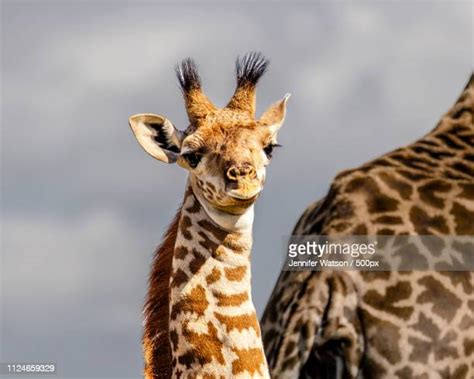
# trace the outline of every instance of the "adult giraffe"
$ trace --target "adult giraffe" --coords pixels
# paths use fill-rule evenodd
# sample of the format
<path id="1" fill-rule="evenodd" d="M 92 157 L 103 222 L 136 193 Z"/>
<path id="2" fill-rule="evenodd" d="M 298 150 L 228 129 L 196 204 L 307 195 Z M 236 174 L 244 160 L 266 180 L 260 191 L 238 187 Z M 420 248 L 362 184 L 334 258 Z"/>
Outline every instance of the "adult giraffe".
<path id="1" fill-rule="evenodd" d="M 268 378 L 269 374 L 262 344 L 259 324 L 251 297 L 250 266 L 254 204 L 265 182 L 265 167 L 269 164 L 279 128 L 283 123 L 288 96 L 268 108 L 260 118 L 255 119 L 256 84 L 267 68 L 269 62 L 258 53 L 250 53 L 236 61 L 237 89 L 225 108 L 217 109 L 204 94 L 196 67 L 191 59 L 184 60 L 177 68 L 177 76 L 182 89 L 190 124 L 184 132 L 179 132 L 165 117 L 149 114 L 138 114 L 130 118 L 130 125 L 139 143 L 154 158 L 169 163 L 175 162 L 188 171 L 188 180 L 182 205 L 156 253 L 152 267 L 149 288 L 144 311 L 144 332 L 145 378 L 214 378 L 247 377 Z"/>
<path id="2" fill-rule="evenodd" d="M 273 378 L 414 378 L 474 378 L 474 272 L 313 272 L 298 272 L 282 272 L 262 318 L 262 333 L 270 372 Z M 293 235 L 474 235 L 474 76 L 471 77 L 460 98 L 444 116 L 434 130 L 417 142 L 384 155 L 358 168 L 343 172 L 334 179 L 326 197 L 308 208 L 297 223 Z M 474 247 L 470 245 L 470 253 L 474 255 Z"/>

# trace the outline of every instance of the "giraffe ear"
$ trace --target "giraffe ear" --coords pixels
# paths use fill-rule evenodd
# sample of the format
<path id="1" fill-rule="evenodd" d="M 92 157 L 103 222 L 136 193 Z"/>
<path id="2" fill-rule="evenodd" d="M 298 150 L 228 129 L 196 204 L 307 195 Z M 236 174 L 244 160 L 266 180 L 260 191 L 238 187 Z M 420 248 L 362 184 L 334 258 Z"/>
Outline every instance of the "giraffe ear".
<path id="1" fill-rule="evenodd" d="M 183 134 L 182 132 L 178 131 L 170 121 L 164 117 L 152 114 L 137 114 L 129 117 L 129 124 L 138 142 L 147 153 L 156 159 L 168 163 L 174 163 L 179 156 Z"/>
<path id="2" fill-rule="evenodd" d="M 275 136 L 279 129 L 282 125 L 284 121 L 286 113 L 286 104 L 289 98 L 290 98 L 290 94 L 286 94 L 284 98 L 277 102 L 271 105 L 263 114 L 260 118 L 259 121 L 263 124 L 270 128 L 271 133 Z"/>

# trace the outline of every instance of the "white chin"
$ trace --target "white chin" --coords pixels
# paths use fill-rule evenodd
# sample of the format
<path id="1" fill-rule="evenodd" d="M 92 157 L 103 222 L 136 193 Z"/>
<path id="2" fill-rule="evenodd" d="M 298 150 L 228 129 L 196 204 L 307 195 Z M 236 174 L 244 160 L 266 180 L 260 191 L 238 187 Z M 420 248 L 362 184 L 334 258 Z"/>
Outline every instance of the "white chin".
<path id="1" fill-rule="evenodd" d="M 254 208 L 253 204 L 246 209 L 242 214 L 235 215 L 224 212 L 216 208 L 211 205 L 204 199 L 201 196 L 197 195 L 199 201 L 210 218 L 218 225 L 225 230 L 233 232 L 238 231 L 238 232 L 251 231 L 253 223 L 254 215 Z"/>

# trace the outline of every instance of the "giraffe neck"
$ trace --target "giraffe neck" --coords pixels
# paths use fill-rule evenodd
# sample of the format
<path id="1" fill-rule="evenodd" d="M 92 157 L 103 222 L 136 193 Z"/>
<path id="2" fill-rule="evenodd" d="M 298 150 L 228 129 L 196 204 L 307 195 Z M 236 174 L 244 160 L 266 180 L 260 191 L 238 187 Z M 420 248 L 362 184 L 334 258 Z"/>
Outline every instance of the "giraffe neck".
<path id="1" fill-rule="evenodd" d="M 232 377 L 245 376 L 268 377 L 268 370 L 263 350 L 258 321 L 251 297 L 250 256 L 252 241 L 251 221 L 254 213 L 242 215 L 240 221 L 237 216 L 226 217 L 218 212 L 209 212 L 209 207 L 201 202 L 188 184 L 179 222 L 170 278 L 170 321 L 169 325 L 172 356 L 173 376 L 178 377 Z"/>
<path id="2" fill-rule="evenodd" d="M 445 141 L 449 148 L 472 150 L 472 143 L 467 142 L 465 147 L 462 143 L 464 135 L 471 133 L 474 129 L 474 124 L 472 121 L 472 115 L 474 107 L 474 72 L 470 78 L 462 93 L 453 106 L 445 113 L 440 121 L 433 131 L 428 134 L 435 135 L 443 133 L 456 136 L 461 139 L 461 144 L 450 141 Z"/>

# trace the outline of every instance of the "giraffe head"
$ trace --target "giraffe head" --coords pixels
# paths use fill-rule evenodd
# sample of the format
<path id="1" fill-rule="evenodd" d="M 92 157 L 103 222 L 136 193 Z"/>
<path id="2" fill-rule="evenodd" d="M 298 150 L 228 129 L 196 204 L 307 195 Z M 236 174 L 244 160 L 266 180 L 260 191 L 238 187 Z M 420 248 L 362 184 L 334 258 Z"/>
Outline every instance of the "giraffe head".
<path id="1" fill-rule="evenodd" d="M 265 168 L 270 162 L 273 150 L 277 143 L 277 133 L 284 120 L 286 105 L 289 95 L 269 107 L 260 118 L 255 118 L 256 86 L 259 79 L 267 69 L 268 61 L 258 53 L 250 53 L 236 60 L 237 87 L 229 103 L 223 108 L 217 108 L 206 96 L 202 90 L 200 78 L 195 63 L 190 59 L 185 60 L 175 69 L 184 97 L 185 105 L 189 120 L 189 126 L 183 131 L 178 130 L 169 120 L 162 116 L 151 114 L 138 114 L 130 117 L 129 122 L 135 136 L 145 151 L 158 160 L 168 163 L 176 163 L 189 172 L 189 179 L 194 193 L 205 208 L 229 215 L 241 215 L 252 206 L 262 189 L 265 181 Z"/>

